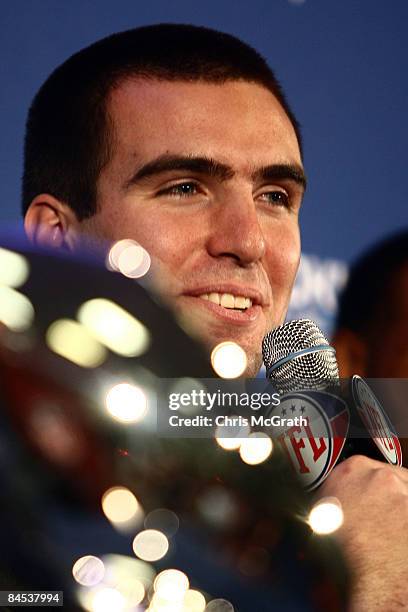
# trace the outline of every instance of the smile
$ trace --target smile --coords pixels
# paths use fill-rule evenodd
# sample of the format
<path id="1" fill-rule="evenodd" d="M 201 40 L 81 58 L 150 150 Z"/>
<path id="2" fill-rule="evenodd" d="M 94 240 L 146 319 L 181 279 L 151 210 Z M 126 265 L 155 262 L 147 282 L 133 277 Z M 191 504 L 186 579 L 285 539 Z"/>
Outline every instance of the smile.
<path id="1" fill-rule="evenodd" d="M 257 324 L 262 313 L 262 306 L 251 299 L 241 295 L 234 296 L 233 294 L 213 293 L 203 294 L 202 293 L 195 295 L 186 295 L 182 296 L 188 305 L 188 309 L 192 308 L 196 308 L 200 311 L 207 312 L 217 319 L 222 322 L 240 326 L 245 326 Z M 231 297 L 224 298 L 223 305 L 221 300 L 226 295 Z"/>
<path id="2" fill-rule="evenodd" d="M 252 307 L 252 300 L 247 297 L 239 295 L 234 295 L 230 293 L 221 293 L 208 293 L 210 294 L 205 293 L 198 296 L 196 296 L 203 300 L 206 300 L 223 307 L 227 309 L 244 310 L 248 309 Z"/>

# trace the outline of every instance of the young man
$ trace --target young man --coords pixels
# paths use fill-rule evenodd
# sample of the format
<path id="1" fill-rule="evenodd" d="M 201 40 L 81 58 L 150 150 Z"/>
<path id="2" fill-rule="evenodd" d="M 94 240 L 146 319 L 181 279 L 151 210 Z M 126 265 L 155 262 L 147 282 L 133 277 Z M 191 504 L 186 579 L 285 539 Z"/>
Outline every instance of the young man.
<path id="1" fill-rule="evenodd" d="M 148 250 L 158 270 L 162 292 L 184 316 L 190 319 L 204 341 L 211 345 L 225 339 L 236 340 L 246 351 L 249 358 L 248 375 L 255 375 L 261 363 L 261 341 L 266 332 L 284 320 L 300 254 L 298 215 L 305 183 L 300 151 L 298 127 L 269 68 L 256 53 L 228 35 L 211 33 L 204 29 L 166 25 L 116 35 L 74 56 L 54 73 L 40 91 L 30 111 L 27 133 L 23 200 L 27 231 L 34 240 L 74 248 L 84 233 L 107 239 L 134 238 Z M 250 306 L 241 311 L 243 299 Z"/>
<path id="2" fill-rule="evenodd" d="M 31 108 L 27 126 L 23 196 L 26 230 L 34 242 L 75 249 L 89 235 L 111 240 L 133 238 L 149 251 L 164 294 L 178 312 L 187 317 L 208 347 L 226 339 L 238 342 L 248 354 L 248 377 L 256 374 L 261 360 L 261 340 L 267 331 L 283 322 L 300 257 L 298 214 L 305 185 L 298 125 L 270 68 L 254 50 L 232 36 L 193 26 L 163 25 L 142 28 L 109 37 L 74 55 L 53 73 L 38 93 Z M 408 514 L 408 478 L 407 473 L 361 457 L 348 460 L 334 471 L 322 493 L 339 496 L 345 510 L 345 524 L 341 536 L 358 579 L 354 599 L 354 610 L 392 610 L 405 603 L 405 563 Z M 398 504 L 391 520 L 392 501 Z"/>

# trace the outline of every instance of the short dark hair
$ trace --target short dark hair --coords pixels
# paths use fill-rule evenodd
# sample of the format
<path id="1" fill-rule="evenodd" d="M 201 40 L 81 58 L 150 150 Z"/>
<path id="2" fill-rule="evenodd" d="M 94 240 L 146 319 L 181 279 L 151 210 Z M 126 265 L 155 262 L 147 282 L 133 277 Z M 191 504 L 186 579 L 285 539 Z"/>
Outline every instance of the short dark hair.
<path id="1" fill-rule="evenodd" d="M 109 36 L 76 53 L 55 70 L 41 87 L 34 99 L 29 111 L 26 128 L 22 193 L 22 209 L 24 215 L 35 195 L 46 192 L 69 205 L 80 220 L 91 217 L 96 211 L 97 194 L 96 185 L 100 172 L 110 159 L 112 130 L 106 110 L 106 99 L 113 86 L 123 79 L 134 76 L 164 80 L 199 81 L 221 83 L 231 80 L 243 80 L 261 84 L 271 91 L 284 109 L 293 126 L 301 149 L 300 128 L 272 71 L 262 57 L 254 49 L 231 35 L 202 27 L 174 24 L 158 24 L 134 29 Z"/>
<path id="2" fill-rule="evenodd" d="M 336 324 L 336 330 L 346 328 L 364 335 L 370 330 L 379 312 L 379 308 L 386 303 L 391 284 L 403 265 L 408 262 L 408 229 L 405 229 L 382 240 L 367 251 L 352 265 L 347 283 L 339 299 L 339 306 Z"/>

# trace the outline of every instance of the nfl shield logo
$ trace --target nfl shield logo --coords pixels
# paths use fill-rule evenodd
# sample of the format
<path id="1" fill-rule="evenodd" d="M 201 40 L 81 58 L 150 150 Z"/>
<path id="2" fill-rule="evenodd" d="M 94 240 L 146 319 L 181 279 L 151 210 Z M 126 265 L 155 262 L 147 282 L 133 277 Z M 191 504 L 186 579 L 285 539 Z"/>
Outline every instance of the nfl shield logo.
<path id="1" fill-rule="evenodd" d="M 279 405 L 270 414 L 278 414 L 283 418 L 305 417 L 308 425 L 287 427 L 283 426 L 274 428 L 274 437 L 278 440 L 289 459 L 303 486 L 308 490 L 312 490 L 322 483 L 336 463 L 344 446 L 350 422 L 350 414 L 346 403 L 336 395 L 327 392 L 307 390 L 288 394 L 283 397 Z"/>

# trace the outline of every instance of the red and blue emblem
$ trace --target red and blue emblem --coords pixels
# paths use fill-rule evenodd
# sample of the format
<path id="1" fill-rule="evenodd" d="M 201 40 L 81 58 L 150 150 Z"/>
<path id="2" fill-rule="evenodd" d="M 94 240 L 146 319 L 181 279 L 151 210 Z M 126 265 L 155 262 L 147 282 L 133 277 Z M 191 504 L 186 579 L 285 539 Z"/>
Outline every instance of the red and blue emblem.
<path id="1" fill-rule="evenodd" d="M 310 491 L 321 484 L 328 475 L 338 460 L 346 440 L 350 422 L 350 414 L 346 403 L 336 395 L 323 391 L 307 390 L 290 393 L 282 397 L 280 405 L 274 409 L 270 415 L 279 413 L 282 420 L 303 416 L 308 424 L 300 425 L 282 426 L 274 428 L 274 436 L 281 445 L 288 457 L 303 486 Z"/>

